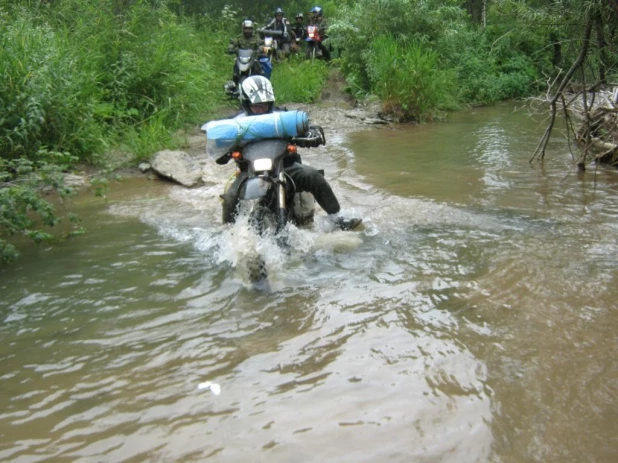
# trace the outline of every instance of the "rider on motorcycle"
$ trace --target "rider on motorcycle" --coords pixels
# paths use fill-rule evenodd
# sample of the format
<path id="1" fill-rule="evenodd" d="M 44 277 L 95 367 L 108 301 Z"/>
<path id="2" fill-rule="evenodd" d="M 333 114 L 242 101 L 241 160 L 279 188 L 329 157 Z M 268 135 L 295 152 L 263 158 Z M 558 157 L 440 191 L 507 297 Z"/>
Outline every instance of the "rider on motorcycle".
<path id="1" fill-rule="evenodd" d="M 330 47 L 326 47 L 323 42 L 328 36 L 328 24 L 327 20 L 323 17 L 323 9 L 318 6 L 314 6 L 310 11 L 311 16 L 310 19 L 310 24 L 318 26 L 319 32 L 322 40 L 319 44 L 320 49 L 326 61 L 330 61 L 331 58 Z"/>
<path id="2" fill-rule="evenodd" d="M 330 186 L 322 174 L 317 170 L 301 163 L 301 157 L 297 154 L 286 159 L 285 173 L 293 182 L 298 192 L 306 191 L 311 193 L 320 206 L 324 209 L 331 221 L 342 230 L 350 230 L 356 227 L 362 220 L 357 218 L 344 218 L 339 215 L 340 205 Z M 241 86 L 240 98 L 243 111 L 235 117 L 259 115 L 280 111 L 274 106 L 275 98 L 274 91 L 269 80 L 262 76 L 251 76 L 244 80 Z M 232 184 L 222 196 L 223 202 L 223 210 L 222 217 L 224 223 L 233 223 L 237 213 L 240 189 L 247 176 L 247 165 L 241 161 L 236 163 L 240 171 Z M 302 139 L 307 140 L 297 145 L 303 147 L 316 147 L 325 143 L 324 133 L 320 126 L 311 126 L 308 134 Z M 227 164 L 231 158 L 229 154 L 227 154 L 216 160 L 217 164 Z"/>
<path id="3" fill-rule="evenodd" d="M 230 39 L 230 43 L 227 50 L 228 54 L 236 54 L 239 49 L 251 49 L 255 51 L 256 55 L 251 72 L 251 74 L 258 75 L 263 75 L 263 70 L 258 58 L 262 54 L 263 46 L 263 41 L 258 37 L 254 35 L 254 25 L 253 21 L 249 19 L 242 20 L 242 34 L 234 39 Z M 235 62 L 233 70 L 233 81 L 238 86 L 239 72 L 238 64 Z"/>
<path id="4" fill-rule="evenodd" d="M 293 47 L 298 49 L 298 43 L 302 42 L 306 36 L 306 32 L 304 22 L 304 16 L 302 12 L 299 12 L 296 16 L 294 25 L 290 28 L 293 35 L 294 39 Z"/>
<path id="5" fill-rule="evenodd" d="M 263 27 L 265 28 L 263 29 L 280 31 L 282 33 L 281 37 L 276 38 L 283 57 L 287 57 L 290 53 L 290 32 L 288 29 L 289 22 L 284 16 L 283 10 L 280 8 L 275 9 L 275 17 L 271 19 L 269 23 Z"/>

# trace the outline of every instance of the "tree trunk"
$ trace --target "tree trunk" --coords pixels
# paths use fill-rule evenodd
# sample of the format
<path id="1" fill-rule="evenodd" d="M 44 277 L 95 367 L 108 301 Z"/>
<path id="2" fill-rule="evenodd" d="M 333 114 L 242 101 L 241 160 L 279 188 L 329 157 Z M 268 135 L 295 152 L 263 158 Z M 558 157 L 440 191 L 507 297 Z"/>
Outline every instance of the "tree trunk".
<path id="1" fill-rule="evenodd" d="M 600 61 L 599 64 L 599 80 L 603 83 L 607 83 L 606 72 L 606 63 L 608 62 L 607 49 L 607 45 L 604 34 L 604 24 L 600 12 L 596 16 L 595 24 L 597 43 L 599 50 Z"/>
<path id="2" fill-rule="evenodd" d="M 545 156 L 545 151 L 554 125 L 557 112 L 557 102 L 562 96 L 567 86 L 571 81 L 575 73 L 584 63 L 589 47 L 593 21 L 592 12 L 589 11 L 586 19 L 582 46 L 578 57 L 564 77 L 550 103 L 551 112 L 549 124 L 530 161 L 530 162 L 536 158 L 542 160 Z"/>
<path id="3" fill-rule="evenodd" d="M 478 23 L 476 24 L 481 24 L 483 19 L 483 9 L 485 0 L 466 0 L 465 6 L 473 22 Z"/>

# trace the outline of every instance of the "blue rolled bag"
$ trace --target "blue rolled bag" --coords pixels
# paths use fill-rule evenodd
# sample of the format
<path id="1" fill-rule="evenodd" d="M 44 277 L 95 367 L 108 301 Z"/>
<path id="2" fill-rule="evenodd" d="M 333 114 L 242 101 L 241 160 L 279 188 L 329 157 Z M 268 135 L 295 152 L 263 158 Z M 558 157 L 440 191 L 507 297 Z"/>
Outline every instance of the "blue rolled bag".
<path id="1" fill-rule="evenodd" d="M 207 141 L 207 154 L 216 159 L 233 150 L 254 141 L 276 138 L 291 138 L 306 135 L 309 129 L 309 119 L 306 112 L 297 110 L 284 111 L 255 116 L 247 116 L 208 122 L 200 128 L 206 133 Z"/>

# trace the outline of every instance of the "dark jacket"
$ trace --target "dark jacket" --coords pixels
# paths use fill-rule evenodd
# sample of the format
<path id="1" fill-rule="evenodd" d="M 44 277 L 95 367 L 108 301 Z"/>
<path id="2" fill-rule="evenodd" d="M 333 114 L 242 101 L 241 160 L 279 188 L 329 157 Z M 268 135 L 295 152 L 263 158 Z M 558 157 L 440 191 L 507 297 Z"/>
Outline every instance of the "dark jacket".
<path id="1" fill-rule="evenodd" d="M 301 23 L 300 24 L 296 23 L 294 23 L 291 27 L 291 29 L 296 39 L 298 39 L 302 40 L 305 38 L 306 34 L 306 25 Z"/>
<path id="2" fill-rule="evenodd" d="M 228 48 L 228 53 L 234 54 L 240 49 L 252 49 L 258 52 L 258 56 L 262 52 L 263 40 L 258 37 L 254 35 L 254 36 L 248 38 L 241 34 L 236 39 L 231 39 Z"/>
<path id="3" fill-rule="evenodd" d="M 283 43 L 289 41 L 289 35 L 290 31 L 288 30 L 288 26 L 289 22 L 286 18 L 282 18 L 279 22 L 275 16 L 268 24 L 264 26 L 264 29 L 280 31 L 283 35 L 280 37 L 276 37 L 277 41 Z"/>

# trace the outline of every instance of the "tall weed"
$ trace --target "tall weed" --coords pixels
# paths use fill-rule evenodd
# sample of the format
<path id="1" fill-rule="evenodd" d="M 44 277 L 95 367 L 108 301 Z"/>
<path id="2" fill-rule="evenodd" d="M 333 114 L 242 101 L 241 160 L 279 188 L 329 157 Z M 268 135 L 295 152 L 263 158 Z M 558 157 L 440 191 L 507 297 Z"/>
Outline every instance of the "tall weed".
<path id="1" fill-rule="evenodd" d="M 382 101 L 385 107 L 403 119 L 413 119 L 420 121 L 427 119 L 431 119 L 437 110 L 450 104 L 453 100 L 452 94 L 455 84 L 454 73 L 445 70 L 441 70 L 438 64 L 438 55 L 416 43 L 408 46 L 402 46 L 391 36 L 384 36 L 375 37 L 366 55 L 367 71 L 371 84 L 371 89 Z"/>
<path id="2" fill-rule="evenodd" d="M 65 38 L 46 24 L 36 24 L 30 12 L 19 8 L 10 19 L 5 14 L 0 21 L 0 105 L 3 109 L 0 119 L 0 151 L 5 159 L 33 155 L 42 147 L 69 152 L 82 159 L 92 159 L 92 155 L 103 147 L 102 132 L 93 119 L 95 102 L 87 90 L 93 86 L 94 76 L 81 68 L 79 58 Z"/>

